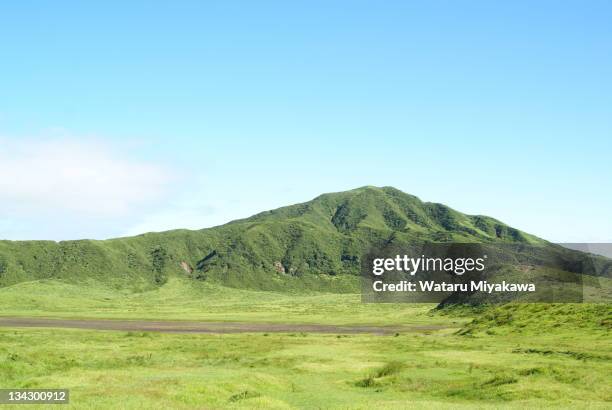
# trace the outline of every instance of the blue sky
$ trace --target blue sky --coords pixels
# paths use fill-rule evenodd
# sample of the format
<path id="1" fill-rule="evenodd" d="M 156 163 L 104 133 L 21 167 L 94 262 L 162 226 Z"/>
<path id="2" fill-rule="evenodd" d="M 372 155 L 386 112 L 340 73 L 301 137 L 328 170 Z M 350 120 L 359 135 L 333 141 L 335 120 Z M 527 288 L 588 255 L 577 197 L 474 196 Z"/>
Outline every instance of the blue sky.
<path id="1" fill-rule="evenodd" d="M 463 212 L 490 215 L 526 231 L 554 241 L 585 242 L 612 241 L 612 24 L 612 3 L 605 1 L 473 1 L 149 2 L 30 2 L 0 4 L 0 237 L 8 239 L 104 238 L 172 228 L 202 228 L 287 204 L 308 200 L 323 192 L 344 190 L 366 185 L 391 185 L 427 200 L 445 203 Z"/>

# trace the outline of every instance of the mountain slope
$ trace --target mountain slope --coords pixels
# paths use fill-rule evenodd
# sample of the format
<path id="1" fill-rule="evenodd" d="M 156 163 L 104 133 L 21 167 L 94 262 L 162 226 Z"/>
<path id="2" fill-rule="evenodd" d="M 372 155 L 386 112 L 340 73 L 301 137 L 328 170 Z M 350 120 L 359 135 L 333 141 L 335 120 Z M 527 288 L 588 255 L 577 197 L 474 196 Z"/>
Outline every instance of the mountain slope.
<path id="1" fill-rule="evenodd" d="M 150 288 L 163 284 L 171 274 L 199 280 L 215 280 L 231 286 L 243 288 L 285 289 L 289 286 L 329 290 L 342 290 L 347 286 L 344 277 L 358 275 L 361 255 L 371 246 L 389 241 L 412 244 L 416 241 L 505 243 L 545 245 L 545 241 L 510 227 L 492 218 L 466 215 L 440 204 L 422 202 L 418 198 L 390 187 L 364 187 L 353 190 L 322 195 L 308 202 L 265 212 L 220 226 L 196 231 L 178 230 L 102 241 L 86 240 L 56 242 L 48 241 L 0 241 L 0 287 L 25 281 L 52 278 L 70 281 L 98 280 L 117 287 Z"/>

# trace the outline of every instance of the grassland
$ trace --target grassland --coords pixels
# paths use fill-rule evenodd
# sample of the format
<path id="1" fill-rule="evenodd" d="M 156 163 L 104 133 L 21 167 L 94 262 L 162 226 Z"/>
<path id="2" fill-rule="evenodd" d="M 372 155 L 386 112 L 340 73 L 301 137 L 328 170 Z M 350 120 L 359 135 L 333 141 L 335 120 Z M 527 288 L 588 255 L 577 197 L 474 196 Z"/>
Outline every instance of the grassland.
<path id="1" fill-rule="evenodd" d="M 546 408 L 609 408 L 612 404 L 609 386 L 612 382 L 612 309 L 607 305 L 587 305 L 509 304 L 481 310 L 459 309 L 435 310 L 433 305 L 387 304 L 362 304 L 359 295 L 322 293 L 288 294 L 227 288 L 173 277 L 164 286 L 145 292 L 119 292 L 99 283 L 71 284 L 51 280 L 23 283 L 0 289 L 0 311 L 3 316 L 34 316 L 154 319 L 346 324 L 447 324 L 447 330 L 400 333 L 390 336 L 299 333 L 266 333 L 217 335 L 51 329 L 0 328 L 0 387 L 25 388 L 70 388 L 73 408 L 374 408 Z"/>
<path id="2" fill-rule="evenodd" d="M 217 408 L 600 408 L 612 408 L 612 307 L 608 304 L 509 304 L 489 307 L 436 309 L 433 304 L 363 304 L 359 292 L 360 257 L 372 246 L 389 243 L 408 246 L 419 241 L 496 243 L 545 246 L 562 267 L 609 280 L 612 267 L 609 260 L 562 249 L 488 217 L 465 215 L 439 204 L 426 203 L 392 188 L 363 187 L 349 192 L 322 195 L 307 203 L 289 206 L 214 228 L 197 231 L 171 231 L 103 241 L 0 241 L 0 316 L 27 317 L 209 321 L 259 323 L 392 326 L 403 329 L 393 335 L 293 333 L 197 334 L 0 327 L 0 388 L 70 388 L 72 409 Z M 411 325 L 434 325 L 429 330 L 409 331 Z M 517 255 L 508 252 L 506 260 L 518 265 Z"/>
<path id="3" fill-rule="evenodd" d="M 143 319 L 269 322 L 331 324 L 432 324 L 445 322 L 447 320 L 428 313 L 436 305 L 378 304 L 362 304 L 360 294 L 354 293 L 341 294 L 317 292 L 301 293 L 292 293 L 269 292 L 230 288 L 211 283 L 202 283 L 176 277 L 168 280 L 166 284 L 152 290 L 141 292 L 112 289 L 99 282 L 72 284 L 54 280 L 47 280 L 22 283 L 0 289 L 0 315 L 5 316 L 74 318 Z M 348 280 L 341 277 L 330 280 Z"/>
<path id="4" fill-rule="evenodd" d="M 605 332 L 578 333 L 570 330 L 553 334 L 459 335 L 448 331 L 390 336 L 291 334 L 188 335 L 71 330 L 0 329 L 0 385 L 4 387 L 37 388 L 61 387 L 71 389 L 72 407 L 77 408 L 385 408 L 421 407 L 426 408 L 610 408 L 612 401 L 610 390 L 610 334 Z"/>

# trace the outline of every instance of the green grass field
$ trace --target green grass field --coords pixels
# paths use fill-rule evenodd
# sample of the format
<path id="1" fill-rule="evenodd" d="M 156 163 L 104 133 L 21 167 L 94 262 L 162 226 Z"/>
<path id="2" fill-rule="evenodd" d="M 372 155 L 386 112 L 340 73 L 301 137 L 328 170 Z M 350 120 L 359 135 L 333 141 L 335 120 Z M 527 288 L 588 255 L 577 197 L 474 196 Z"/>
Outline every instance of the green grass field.
<path id="1" fill-rule="evenodd" d="M 315 292 L 293 294 L 229 288 L 217 284 L 195 282 L 182 278 L 172 277 L 164 285 L 149 291 L 139 292 L 112 289 L 98 282 L 85 282 L 77 285 L 54 280 L 27 282 L 0 289 L 0 315 L 5 316 L 36 316 L 68 318 L 158 319 L 175 320 L 232 321 L 337 324 L 415 324 L 446 322 L 443 318 L 427 314 L 436 305 L 378 304 L 362 304 L 360 294 L 342 294 Z M 340 281 L 357 280 L 357 278 L 338 277 L 329 279 Z"/>
<path id="2" fill-rule="evenodd" d="M 612 370 L 609 333 L 580 335 L 572 332 L 541 335 L 494 335 L 462 336 L 445 331 L 426 334 L 407 333 L 396 336 L 364 336 L 297 334 L 187 335 L 69 330 L 1 329 L 0 334 L 0 384 L 4 387 L 37 388 L 70 388 L 72 405 L 76 408 L 117 408 L 118 402 L 120 408 L 257 407 L 266 408 L 383 408 L 430 407 L 529 408 L 540 407 L 609 408 L 611 404 L 610 377 Z"/>
<path id="3" fill-rule="evenodd" d="M 55 281 L 28 282 L 0 289 L 0 315 L 5 316 L 40 316 L 64 318 L 113 318 L 384 325 L 437 324 L 449 326 L 445 330 L 401 333 L 392 336 L 291 333 L 224 334 L 220 335 L 21 328 L 0 328 L 0 388 L 70 388 L 72 408 L 371 408 L 404 408 L 408 406 L 428 408 L 611 408 L 612 340 L 611 336 L 612 310 L 608 305 L 580 305 L 512 304 L 481 310 L 465 309 L 435 310 L 433 305 L 388 304 L 362 304 L 358 294 L 301 293 L 291 294 L 242 290 L 172 278 L 163 287 L 145 292 L 118 291 L 95 282 L 72 284 Z"/>

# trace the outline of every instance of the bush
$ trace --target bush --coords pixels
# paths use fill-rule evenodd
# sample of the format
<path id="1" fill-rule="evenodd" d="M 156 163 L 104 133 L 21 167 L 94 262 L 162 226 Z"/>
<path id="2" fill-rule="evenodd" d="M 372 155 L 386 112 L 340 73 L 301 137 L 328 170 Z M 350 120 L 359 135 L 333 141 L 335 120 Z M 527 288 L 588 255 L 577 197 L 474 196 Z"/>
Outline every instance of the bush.
<path id="1" fill-rule="evenodd" d="M 377 378 L 383 377 L 391 375 L 398 373 L 404 368 L 404 364 L 400 362 L 396 361 L 393 361 L 388 363 L 382 367 L 378 370 L 375 376 Z"/>

